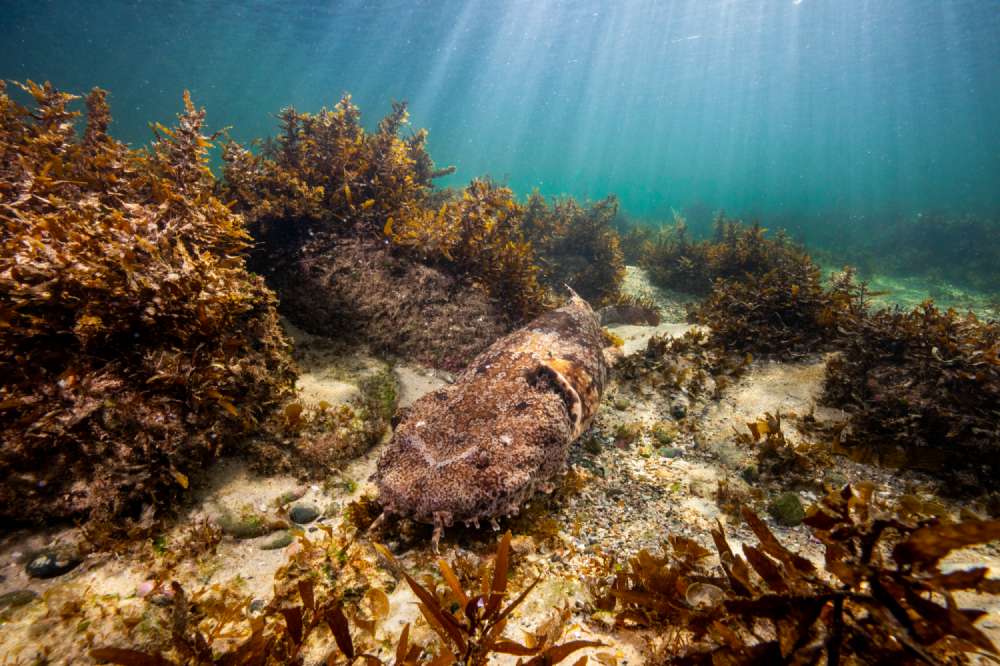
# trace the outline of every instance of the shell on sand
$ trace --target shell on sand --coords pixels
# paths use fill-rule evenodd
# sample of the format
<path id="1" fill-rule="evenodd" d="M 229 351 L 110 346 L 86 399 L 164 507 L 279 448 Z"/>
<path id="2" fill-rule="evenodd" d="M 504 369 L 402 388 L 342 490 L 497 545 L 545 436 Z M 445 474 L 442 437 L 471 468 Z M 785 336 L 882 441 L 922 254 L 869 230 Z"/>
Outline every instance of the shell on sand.
<path id="1" fill-rule="evenodd" d="M 492 345 L 473 360 L 452 385 L 432 392 L 415 402 L 395 432 L 373 475 L 385 513 L 406 517 L 442 528 L 459 521 L 468 524 L 514 514 L 537 490 L 550 491 L 553 479 L 565 470 L 570 444 L 588 427 L 599 404 L 609 373 L 600 324 L 590 305 L 574 294 L 565 306 L 546 313 Z"/>

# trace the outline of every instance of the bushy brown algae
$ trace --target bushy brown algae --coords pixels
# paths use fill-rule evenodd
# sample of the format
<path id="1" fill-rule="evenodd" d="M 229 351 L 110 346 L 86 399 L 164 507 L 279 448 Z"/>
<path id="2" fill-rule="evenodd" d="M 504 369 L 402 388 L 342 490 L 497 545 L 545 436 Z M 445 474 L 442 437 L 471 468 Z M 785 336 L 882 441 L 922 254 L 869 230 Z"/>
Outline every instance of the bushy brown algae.
<path id="1" fill-rule="evenodd" d="M 557 292 L 567 285 L 595 306 L 604 305 L 618 297 L 625 274 L 624 258 L 614 222 L 618 214 L 618 201 L 613 195 L 584 207 L 572 198 L 557 198 L 548 202 L 535 190 L 524 205 L 523 225 L 526 238 L 531 242 L 540 265 L 542 282 Z"/>
<path id="2" fill-rule="evenodd" d="M 414 215 L 386 220 L 383 232 L 393 243 L 416 254 L 426 261 L 445 267 L 451 272 L 485 288 L 490 295 L 499 300 L 515 321 L 525 321 L 543 310 L 550 297 L 540 284 L 535 252 L 523 229 L 523 209 L 517 202 L 511 190 L 486 179 L 474 179 L 461 193 L 460 197 L 447 201 L 436 210 L 425 209 Z"/>
<path id="3" fill-rule="evenodd" d="M 872 451 L 888 463 L 924 469 L 950 480 L 944 490 L 955 494 L 989 490 L 1000 469 L 1000 323 L 979 320 L 975 315 L 939 310 L 929 302 L 911 311 L 883 310 L 852 318 L 844 324 L 839 354 L 827 365 L 823 400 L 851 412 L 850 424 L 843 437 L 843 443 L 857 452 Z"/>
<path id="4" fill-rule="evenodd" d="M 805 257 L 800 261 L 788 261 L 762 275 L 747 274 L 743 279 L 717 280 L 709 296 L 695 309 L 696 318 L 711 329 L 709 343 L 719 349 L 786 358 L 822 351 L 837 351 L 828 364 L 824 384 L 823 402 L 849 411 L 849 423 L 827 443 L 863 459 L 877 458 L 892 465 L 918 468 L 949 479 L 948 493 L 980 493 L 996 474 L 1000 439 L 1000 359 L 1000 325 L 969 314 L 938 310 L 930 301 L 908 312 L 897 308 L 873 309 L 870 304 L 874 293 L 847 268 L 824 286 L 815 265 Z"/>
<path id="5" fill-rule="evenodd" d="M 959 608 L 953 594 L 966 590 L 995 595 L 1000 589 L 1000 581 L 988 578 L 985 567 L 942 573 L 938 563 L 953 550 L 1000 539 L 1000 521 L 943 522 L 936 518 L 904 518 L 873 505 L 870 487 L 843 487 L 810 509 L 805 522 L 826 548 L 825 566 L 818 569 L 811 561 L 785 547 L 753 512 L 743 509 L 742 516 L 757 538 L 758 545 L 743 544 L 743 557 L 733 552 L 721 528 L 712 531 L 720 563 L 712 568 L 705 562 L 710 552 L 688 538 L 671 536 L 668 550 L 660 557 L 642 550 L 598 597 L 597 607 L 614 612 L 619 627 L 656 627 L 662 634 L 657 642 L 658 662 L 682 664 L 861 663 L 970 663 L 976 653 L 998 654 L 996 647 L 974 624 L 985 612 Z"/>
<path id="6" fill-rule="evenodd" d="M 373 550 L 328 534 L 317 542 L 300 535 L 299 548 L 275 577 L 275 599 L 255 611 L 247 612 L 250 601 L 231 590 L 214 586 L 189 594 L 175 580 L 165 584 L 167 606 L 158 649 L 106 645 L 92 649 L 89 654 L 98 661 L 126 666 L 167 666 L 173 664 L 251 664 L 270 665 L 302 663 L 306 654 L 323 653 L 326 664 L 363 662 L 369 666 L 416 664 L 483 666 L 491 655 L 505 654 L 530 658 L 524 666 L 553 666 L 580 649 L 602 645 L 595 641 L 556 642 L 566 621 L 532 636 L 522 644 L 506 636 L 506 627 L 513 611 L 528 597 L 538 581 L 529 584 L 507 604 L 512 535 L 508 532 L 500 539 L 491 567 L 484 562 L 475 568 L 480 574 L 472 591 L 463 587 L 459 573 L 443 559 L 437 560 L 445 588 L 441 590 L 432 578 L 418 583 L 383 546 L 374 547 L 386 564 L 405 580 L 418 599 L 421 615 L 436 636 L 434 644 L 418 644 L 411 641 L 411 624 L 406 624 L 394 641 L 393 658 L 389 661 L 375 655 L 375 630 L 390 611 L 388 596 L 377 586 L 353 591 L 349 584 L 374 576 Z"/>
<path id="7" fill-rule="evenodd" d="M 789 262 L 760 275 L 748 274 L 742 279 L 718 280 L 709 295 L 693 310 L 696 321 L 710 328 L 713 343 L 730 351 L 787 359 L 831 349 L 845 320 L 864 311 L 862 302 L 857 296 L 852 273 L 848 272 L 829 288 L 824 285 L 818 268 L 804 254 L 799 261 Z"/>
<path id="8" fill-rule="evenodd" d="M 659 230 L 647 224 L 636 223 L 620 213 L 614 220 L 614 226 L 619 236 L 619 243 L 625 263 L 629 265 L 639 265 L 642 261 L 642 257 L 649 249 Z"/>
<path id="9" fill-rule="evenodd" d="M 677 338 L 664 335 L 650 337 L 645 349 L 634 353 L 619 361 L 615 367 L 616 375 L 623 380 L 636 383 L 662 393 L 673 393 L 682 392 L 694 398 L 714 399 L 750 366 L 752 355 L 732 353 L 719 346 L 703 331 L 692 330 Z"/>
<path id="10" fill-rule="evenodd" d="M 106 134 L 110 118 L 105 92 L 96 89 L 87 97 L 88 119 L 82 138 L 75 133 L 77 113 L 68 107 L 75 97 L 31 82 L 21 86 L 34 99 L 34 109 L 19 106 L 0 88 L 0 218 L 3 228 L 0 256 L 0 432 L 0 513 L 5 519 L 133 516 L 175 496 L 188 486 L 188 475 L 256 427 L 290 391 L 293 376 L 287 342 L 279 327 L 274 298 L 261 279 L 245 270 L 244 254 L 249 241 L 241 220 L 214 193 L 215 182 L 206 164 L 211 138 L 202 134 L 205 113 L 196 109 L 187 94 L 176 128 L 156 127 L 156 140 L 148 151 L 133 151 Z"/>
<path id="11" fill-rule="evenodd" d="M 279 261 L 287 264 L 289 252 L 294 256 L 309 236 L 318 234 L 330 244 L 348 234 L 384 238 L 433 265 L 441 264 L 457 275 L 479 283 L 516 317 L 535 315 L 543 302 L 530 245 L 520 239 L 520 210 L 509 190 L 485 180 L 473 181 L 459 196 L 440 202 L 431 194 L 432 179 L 449 171 L 436 171 L 426 149 L 426 132 L 422 130 L 405 139 L 399 135 L 408 119 L 405 104 L 397 104 L 372 133 L 362 128 L 359 110 L 346 95 L 333 109 L 311 114 L 285 109 L 281 114 L 281 135 L 257 155 L 231 142 L 227 147 L 224 191 L 247 216 L 252 233 L 262 242 L 259 263 L 263 266 Z M 327 251 L 313 239 L 310 246 L 314 255 Z"/>
<path id="12" fill-rule="evenodd" d="M 657 285 L 693 294 L 708 294 L 716 280 L 742 280 L 750 276 L 760 276 L 784 266 L 807 263 L 808 258 L 803 249 L 792 242 L 784 233 L 779 231 L 771 237 L 767 237 L 767 230 L 757 223 L 747 226 L 720 213 L 714 222 L 713 237 L 704 241 L 691 238 L 684 218 L 676 214 L 674 224 L 660 230 L 653 240 L 647 242 L 640 262 L 648 271 L 651 279 Z"/>

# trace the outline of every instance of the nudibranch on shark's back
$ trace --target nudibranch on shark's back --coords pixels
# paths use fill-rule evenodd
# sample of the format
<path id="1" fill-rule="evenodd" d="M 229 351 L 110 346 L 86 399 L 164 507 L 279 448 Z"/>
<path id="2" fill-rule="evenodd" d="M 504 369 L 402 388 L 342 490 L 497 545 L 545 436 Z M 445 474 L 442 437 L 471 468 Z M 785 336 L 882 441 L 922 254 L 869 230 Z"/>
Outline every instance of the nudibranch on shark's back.
<path id="1" fill-rule="evenodd" d="M 543 314 L 523 328 L 499 340 L 473 360 L 453 384 L 422 397 L 408 411 L 378 463 L 374 478 L 385 513 L 435 525 L 437 533 L 455 523 L 473 524 L 517 513 L 536 491 L 551 491 L 553 479 L 565 471 L 570 444 L 589 427 L 608 379 L 609 366 L 604 354 L 605 343 L 599 321 L 589 304 L 574 294 L 565 306 Z"/>

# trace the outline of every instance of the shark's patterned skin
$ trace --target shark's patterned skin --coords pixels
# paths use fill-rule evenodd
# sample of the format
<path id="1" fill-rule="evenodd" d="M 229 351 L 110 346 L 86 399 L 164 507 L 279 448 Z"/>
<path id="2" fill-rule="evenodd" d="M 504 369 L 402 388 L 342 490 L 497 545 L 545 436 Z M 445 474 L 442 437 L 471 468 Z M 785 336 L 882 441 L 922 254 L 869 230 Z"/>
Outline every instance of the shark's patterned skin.
<path id="1" fill-rule="evenodd" d="M 424 396 L 414 404 L 396 430 L 389 445 L 379 461 L 374 477 L 385 514 L 406 517 L 436 526 L 436 535 L 457 521 L 468 524 L 515 514 L 537 490 L 550 491 L 553 479 L 565 470 L 570 444 L 590 425 L 606 384 L 610 368 L 604 354 L 602 329 L 594 312 L 586 302 L 574 294 L 566 305 L 538 317 L 525 327 L 501 339 L 475 358 L 451 385 Z"/>

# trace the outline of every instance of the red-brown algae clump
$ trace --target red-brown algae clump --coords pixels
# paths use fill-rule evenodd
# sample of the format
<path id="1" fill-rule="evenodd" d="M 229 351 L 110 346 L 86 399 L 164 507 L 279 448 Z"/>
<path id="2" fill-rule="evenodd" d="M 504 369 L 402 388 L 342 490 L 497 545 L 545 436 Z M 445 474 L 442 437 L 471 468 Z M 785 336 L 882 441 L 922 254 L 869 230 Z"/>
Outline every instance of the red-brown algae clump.
<path id="1" fill-rule="evenodd" d="M 602 331 L 594 312 L 584 300 L 574 294 L 567 305 L 542 315 L 523 328 L 499 340 L 477 357 L 451 386 L 436 391 L 418 400 L 406 415 L 380 461 L 374 478 L 385 512 L 436 525 L 436 533 L 458 521 L 468 524 L 514 514 L 537 490 L 551 490 L 551 481 L 565 469 L 569 446 L 590 425 L 608 378 L 609 367 L 604 355 Z"/>

